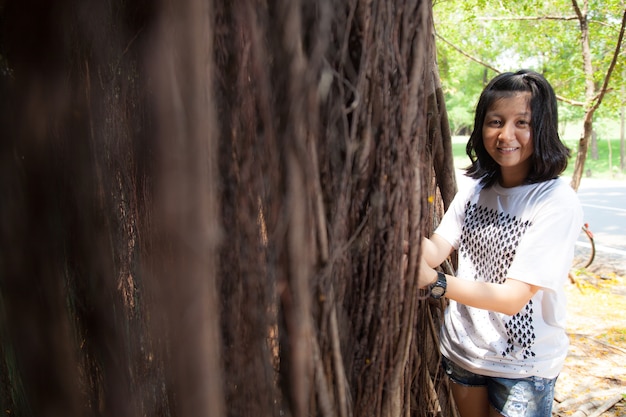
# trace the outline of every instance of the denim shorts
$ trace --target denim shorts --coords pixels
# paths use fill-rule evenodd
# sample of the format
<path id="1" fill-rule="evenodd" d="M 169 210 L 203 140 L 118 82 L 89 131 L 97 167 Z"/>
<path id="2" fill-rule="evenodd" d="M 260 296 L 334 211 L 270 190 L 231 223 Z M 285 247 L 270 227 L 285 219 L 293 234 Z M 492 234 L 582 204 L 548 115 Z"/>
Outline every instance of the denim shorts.
<path id="1" fill-rule="evenodd" d="M 490 404 L 501 414 L 506 417 L 550 417 L 554 398 L 554 389 L 557 378 L 549 379 L 534 376 L 530 377 L 517 379 L 483 376 L 468 371 L 442 356 L 442 367 L 451 380 L 458 384 L 470 387 L 486 387 Z"/>

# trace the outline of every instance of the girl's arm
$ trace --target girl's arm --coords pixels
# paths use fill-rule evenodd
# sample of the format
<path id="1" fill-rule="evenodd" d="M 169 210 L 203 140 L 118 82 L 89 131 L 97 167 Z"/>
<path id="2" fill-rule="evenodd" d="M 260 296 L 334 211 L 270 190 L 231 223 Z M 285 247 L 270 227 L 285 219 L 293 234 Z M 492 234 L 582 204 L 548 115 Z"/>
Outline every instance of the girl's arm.
<path id="1" fill-rule="evenodd" d="M 446 275 L 447 284 L 446 297 L 463 304 L 477 308 L 499 312 L 509 315 L 513 315 L 520 311 L 540 288 L 521 281 L 509 278 L 502 284 L 479 282 L 464 280 L 450 275 Z M 450 254 L 453 248 L 447 241 L 437 234 L 433 234 L 431 238 L 422 238 L 422 261 L 420 267 L 419 282 L 420 288 L 425 288 L 437 280 L 437 272 L 433 269 L 442 263 Z"/>
<path id="2" fill-rule="evenodd" d="M 452 245 L 436 233 L 430 238 L 423 238 L 421 247 L 422 253 L 422 259 L 432 268 L 439 266 L 450 254 L 453 249 Z"/>
<path id="3" fill-rule="evenodd" d="M 503 313 L 509 315 L 513 315 L 519 312 L 529 301 L 539 289 L 539 287 L 517 280 L 509 278 L 502 284 L 480 282 L 464 280 L 450 275 L 446 275 L 447 285 L 446 295 L 445 296 L 460 303 L 473 307 Z M 422 258 L 422 262 L 420 266 L 419 282 L 420 288 L 425 288 L 437 280 L 437 272 L 433 269 L 425 258 Z"/>

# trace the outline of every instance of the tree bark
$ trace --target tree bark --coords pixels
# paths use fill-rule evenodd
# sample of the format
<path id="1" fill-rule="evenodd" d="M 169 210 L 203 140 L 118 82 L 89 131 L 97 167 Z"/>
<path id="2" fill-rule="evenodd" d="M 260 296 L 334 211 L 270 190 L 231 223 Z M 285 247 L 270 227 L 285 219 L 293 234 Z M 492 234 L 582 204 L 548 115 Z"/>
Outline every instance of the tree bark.
<path id="1" fill-rule="evenodd" d="M 583 173 L 590 143 L 593 138 L 593 117 L 595 109 L 592 106 L 595 94 L 595 86 L 593 76 L 593 69 L 589 42 L 588 11 L 588 0 L 583 0 L 583 6 L 582 11 L 577 0 L 572 0 L 575 12 L 578 18 L 581 35 L 581 47 L 583 63 L 583 70 L 585 77 L 585 98 L 586 106 L 583 121 L 583 131 L 578 144 L 578 148 L 574 171 L 571 183 L 572 188 L 578 190 Z"/>
<path id="2" fill-rule="evenodd" d="M 622 105 L 620 109 L 620 118 L 619 141 L 619 166 L 620 172 L 624 172 L 626 168 L 626 109 L 626 105 Z M 620 91 L 622 98 L 622 102 L 626 101 L 626 88 L 622 85 Z M 626 71 L 623 72 L 626 73 Z"/>
<path id="3" fill-rule="evenodd" d="M 452 415 L 449 391 L 438 365 L 437 329 L 442 319 L 441 304 L 431 305 L 417 287 L 419 245 L 456 192 L 447 119 L 435 62 L 431 2 L 422 0 L 227 1 L 63 0 L 55 3 L 9 0 L 0 9 L 0 50 L 7 70 L 0 73 L 0 186 L 4 204 L 0 205 L 0 354 L 0 399 L 7 414 L 26 416 L 237 416 L 370 415 L 382 417 Z M 404 243 L 409 241 L 408 266 L 403 270 Z"/>
<path id="4" fill-rule="evenodd" d="M 578 148 L 571 185 L 574 190 L 578 190 L 582 178 L 588 151 L 588 147 L 592 133 L 592 120 L 593 115 L 588 111 L 585 115 L 583 123 L 583 133 L 578 143 Z"/>

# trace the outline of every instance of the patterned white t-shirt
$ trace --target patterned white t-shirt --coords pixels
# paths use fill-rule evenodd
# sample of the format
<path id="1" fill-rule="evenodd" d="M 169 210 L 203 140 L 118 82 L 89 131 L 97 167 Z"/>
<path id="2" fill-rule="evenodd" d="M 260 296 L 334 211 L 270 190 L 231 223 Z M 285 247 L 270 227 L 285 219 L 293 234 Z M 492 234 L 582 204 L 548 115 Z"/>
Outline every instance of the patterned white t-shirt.
<path id="1" fill-rule="evenodd" d="M 582 211 L 576 192 L 563 179 L 557 179 L 540 183 L 507 188 L 496 185 L 484 189 L 478 182 L 472 182 L 467 189 L 458 193 L 435 232 L 449 242 L 458 252 L 458 278 L 502 284 L 507 277 L 541 287 L 524 308 L 513 316 L 471 307 L 450 300 L 441 334 L 441 351 L 446 357 L 466 369 L 481 375 L 511 378 L 534 376 L 553 378 L 558 376 L 566 356 L 569 344 L 565 329 L 566 302 L 564 288 L 573 257 L 574 245 L 583 222 Z"/>

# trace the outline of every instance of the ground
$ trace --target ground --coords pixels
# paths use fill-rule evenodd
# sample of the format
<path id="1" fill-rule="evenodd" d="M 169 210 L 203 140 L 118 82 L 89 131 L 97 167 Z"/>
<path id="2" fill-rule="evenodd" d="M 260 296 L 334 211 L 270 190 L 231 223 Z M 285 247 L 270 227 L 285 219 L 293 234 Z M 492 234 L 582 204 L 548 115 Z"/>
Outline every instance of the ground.
<path id="1" fill-rule="evenodd" d="M 587 270 L 572 270 L 575 283 L 568 285 L 568 332 L 571 344 L 564 368 L 556 384 L 555 406 L 553 412 L 554 416 L 581 416 L 626 417 L 626 260 L 599 257 Z M 620 399 L 606 411 L 601 412 L 602 404 L 610 404 Z"/>

